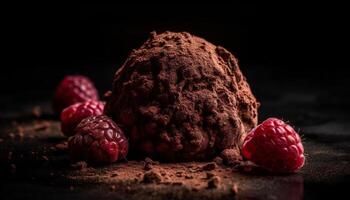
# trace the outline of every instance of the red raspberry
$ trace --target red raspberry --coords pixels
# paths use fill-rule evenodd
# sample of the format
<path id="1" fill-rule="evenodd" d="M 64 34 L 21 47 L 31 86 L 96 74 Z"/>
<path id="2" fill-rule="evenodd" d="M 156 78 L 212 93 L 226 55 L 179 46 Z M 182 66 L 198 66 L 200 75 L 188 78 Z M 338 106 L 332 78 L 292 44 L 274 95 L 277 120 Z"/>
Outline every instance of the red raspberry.
<path id="1" fill-rule="evenodd" d="M 111 163 L 121 159 L 125 159 L 128 152 L 128 142 L 123 132 L 111 119 L 104 115 L 99 116 L 93 116 L 83 119 L 76 128 L 76 134 L 69 138 L 68 145 L 71 157 L 75 161 L 82 160 L 86 161 L 90 163 Z"/>
<path id="2" fill-rule="evenodd" d="M 285 123 L 281 120 L 274 118 L 269 118 L 261 124 L 252 130 L 246 137 L 244 141 L 242 149 L 242 153 L 245 158 L 266 169 L 272 172 L 283 173 L 293 172 L 301 168 L 304 164 L 305 159 L 303 146 L 299 135 L 291 126 Z"/>
<path id="3" fill-rule="evenodd" d="M 54 97 L 53 103 L 53 107 L 56 113 L 59 114 L 65 108 L 73 104 L 80 102 L 84 102 L 88 100 L 99 100 L 98 92 L 97 91 L 94 85 L 90 79 L 84 76 L 80 75 L 69 75 L 64 78 L 59 84 L 56 90 Z"/>
<path id="4" fill-rule="evenodd" d="M 80 122 L 82 120 L 87 117 L 92 116 L 98 116 L 103 114 L 104 106 L 104 102 L 92 100 L 91 100 L 81 103 L 77 103 L 70 106 L 64 109 L 61 114 L 61 129 L 63 133 L 67 136 L 71 136 L 75 134 L 74 130 L 76 127 Z"/>

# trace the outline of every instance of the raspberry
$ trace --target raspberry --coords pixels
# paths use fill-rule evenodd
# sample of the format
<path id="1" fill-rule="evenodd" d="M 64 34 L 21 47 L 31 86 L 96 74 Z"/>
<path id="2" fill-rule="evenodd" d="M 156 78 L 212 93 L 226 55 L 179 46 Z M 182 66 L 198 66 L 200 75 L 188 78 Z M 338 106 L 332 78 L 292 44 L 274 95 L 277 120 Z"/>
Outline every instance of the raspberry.
<path id="1" fill-rule="evenodd" d="M 261 124 L 255 128 L 248 134 L 244 140 L 242 149 L 242 153 L 245 158 L 266 169 L 272 172 L 283 173 L 293 172 L 301 168 L 304 164 L 305 159 L 303 146 L 299 135 L 291 126 L 285 123 L 281 120 L 274 118 L 269 118 Z"/>
<path id="2" fill-rule="evenodd" d="M 68 145 L 71 157 L 73 161 L 83 160 L 92 163 L 111 163 L 121 159 L 126 158 L 128 151 L 128 142 L 123 132 L 111 119 L 104 115 L 98 116 L 93 116 L 83 119 L 75 129 L 76 133 L 75 135 L 69 138 Z"/>
<path id="3" fill-rule="evenodd" d="M 99 100 L 98 92 L 97 91 L 94 85 L 90 79 L 84 76 L 80 75 L 69 75 L 64 78 L 59 84 L 56 90 L 54 97 L 53 103 L 53 107 L 56 113 L 59 114 L 65 108 L 73 104 L 80 102 L 84 102 L 88 100 Z"/>
<path id="4" fill-rule="evenodd" d="M 91 100 L 81 103 L 77 103 L 70 106 L 64 109 L 61 114 L 61 129 L 63 133 L 67 136 L 71 136 L 75 134 L 74 130 L 79 123 L 80 123 L 80 121 L 87 117 L 92 116 L 98 116 L 103 114 L 104 104 L 104 102 L 92 100 Z"/>

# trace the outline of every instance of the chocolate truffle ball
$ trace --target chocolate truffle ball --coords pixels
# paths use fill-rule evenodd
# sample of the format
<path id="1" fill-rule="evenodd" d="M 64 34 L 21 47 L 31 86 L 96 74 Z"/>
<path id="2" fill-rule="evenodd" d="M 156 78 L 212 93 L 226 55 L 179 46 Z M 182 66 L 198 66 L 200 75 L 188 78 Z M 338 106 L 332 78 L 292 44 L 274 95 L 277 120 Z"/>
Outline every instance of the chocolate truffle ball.
<path id="1" fill-rule="evenodd" d="M 178 33 L 168 32 L 156 35 L 153 31 L 148 39 L 138 50 L 133 50 L 123 65 L 115 74 L 112 92 L 107 95 L 107 103 L 105 109 L 105 113 L 114 119 L 125 131 L 129 138 L 130 148 L 130 153 L 134 155 L 145 155 L 169 161 L 180 161 L 207 160 L 227 149 L 239 150 L 242 139 L 247 132 L 257 125 L 257 110 L 259 105 L 254 97 L 246 80 L 239 68 L 237 59 L 228 51 L 222 47 L 213 45 L 205 40 L 185 32 Z"/>

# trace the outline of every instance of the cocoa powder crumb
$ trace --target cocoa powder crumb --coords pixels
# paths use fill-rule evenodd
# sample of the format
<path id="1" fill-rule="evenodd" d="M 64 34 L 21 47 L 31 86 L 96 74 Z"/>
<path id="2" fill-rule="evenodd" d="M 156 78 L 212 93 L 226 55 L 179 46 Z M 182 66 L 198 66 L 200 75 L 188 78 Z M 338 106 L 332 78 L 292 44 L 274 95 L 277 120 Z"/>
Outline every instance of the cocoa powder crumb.
<path id="1" fill-rule="evenodd" d="M 182 177 L 183 176 L 183 172 L 179 171 L 177 172 L 176 173 L 177 178 L 178 177 Z"/>
<path id="2" fill-rule="evenodd" d="M 48 129 L 49 126 L 46 124 L 39 124 L 35 126 L 34 129 L 36 131 L 40 131 Z"/>
<path id="3" fill-rule="evenodd" d="M 80 161 L 75 163 L 74 163 L 70 165 L 71 168 L 75 170 L 82 170 L 87 168 L 87 163 L 84 161 Z"/>
<path id="4" fill-rule="evenodd" d="M 65 140 L 64 142 L 59 143 L 55 145 L 55 147 L 57 150 L 64 151 L 68 150 L 68 144 Z"/>
<path id="5" fill-rule="evenodd" d="M 231 190 L 233 194 L 234 195 L 238 194 L 238 185 L 234 183 L 231 188 Z"/>
<path id="6" fill-rule="evenodd" d="M 147 161 L 144 165 L 144 170 L 148 170 L 147 171 L 152 169 L 153 167 L 153 165 L 151 163 L 147 163 Z"/>
<path id="7" fill-rule="evenodd" d="M 48 161 L 49 159 L 47 156 L 43 155 L 42 158 L 44 161 Z"/>
<path id="8" fill-rule="evenodd" d="M 213 161 L 214 162 L 218 165 L 222 165 L 223 163 L 223 159 L 220 157 L 218 156 L 214 158 Z"/>
<path id="9" fill-rule="evenodd" d="M 160 163 L 157 161 L 155 161 L 148 157 L 147 156 L 144 160 L 145 163 L 149 163 L 153 165 L 157 165 Z"/>
<path id="10" fill-rule="evenodd" d="M 218 188 L 221 181 L 220 177 L 216 176 L 214 176 L 208 180 L 207 187 L 209 189 Z"/>
<path id="11" fill-rule="evenodd" d="M 249 172 L 253 172 L 251 171 L 256 170 L 257 166 L 253 163 L 249 161 L 244 161 L 243 163 L 243 161 L 239 163 L 233 167 L 233 170 L 236 171 Z"/>
<path id="12" fill-rule="evenodd" d="M 220 156 L 222 159 L 224 163 L 224 164 L 229 165 L 235 165 L 241 162 L 239 161 L 242 161 L 242 158 L 239 151 L 235 149 L 226 149 L 221 152 Z"/>
<path id="13" fill-rule="evenodd" d="M 217 166 L 215 162 L 211 162 L 213 163 L 209 163 L 203 166 L 202 169 L 205 171 L 209 171 L 213 170 L 217 168 Z"/>
<path id="14" fill-rule="evenodd" d="M 211 172 L 207 172 L 206 174 L 206 178 L 209 179 L 210 179 L 215 176 L 215 174 Z"/>
<path id="15" fill-rule="evenodd" d="M 39 106 L 35 106 L 32 108 L 32 112 L 33 116 L 38 118 L 41 117 L 42 113 L 41 107 Z"/>
<path id="16" fill-rule="evenodd" d="M 188 179 L 193 179 L 193 176 L 191 175 L 185 175 L 185 178 Z"/>
<path id="17" fill-rule="evenodd" d="M 199 189 L 194 187 L 194 188 L 191 189 L 192 191 L 197 192 L 199 191 Z"/>
<path id="18" fill-rule="evenodd" d="M 115 185 L 111 185 L 110 188 L 113 192 L 116 188 L 116 186 Z"/>
<path id="19" fill-rule="evenodd" d="M 12 133 L 8 133 L 8 137 L 11 139 L 14 139 L 15 138 L 15 134 L 11 132 Z"/>
<path id="20" fill-rule="evenodd" d="M 144 175 L 142 182 L 145 183 L 160 183 L 161 181 L 161 176 L 158 172 L 151 170 L 153 171 L 146 172 Z"/>
<path id="21" fill-rule="evenodd" d="M 110 91 L 105 92 L 103 96 L 104 100 L 108 101 L 111 95 L 112 95 L 112 91 L 108 90 Z"/>

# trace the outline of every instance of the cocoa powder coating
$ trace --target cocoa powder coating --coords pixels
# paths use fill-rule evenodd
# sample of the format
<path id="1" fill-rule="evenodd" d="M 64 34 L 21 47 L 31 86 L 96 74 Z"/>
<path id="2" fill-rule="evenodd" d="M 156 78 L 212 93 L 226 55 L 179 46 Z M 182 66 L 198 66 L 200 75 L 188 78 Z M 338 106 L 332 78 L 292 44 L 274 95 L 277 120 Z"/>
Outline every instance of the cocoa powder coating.
<path id="1" fill-rule="evenodd" d="M 112 93 L 107 96 L 107 103 L 105 109 L 106 114 L 112 117 L 125 131 L 129 138 L 131 154 L 150 156 L 169 161 L 180 161 L 203 160 L 211 159 L 226 149 L 234 149 L 238 152 L 243 136 L 257 124 L 257 111 L 259 104 L 254 97 L 246 80 L 239 68 L 237 59 L 223 47 L 213 45 L 205 40 L 185 32 L 178 33 L 168 32 L 157 34 L 152 32 L 149 39 L 138 49 L 133 51 L 119 70 L 115 74 Z"/>

